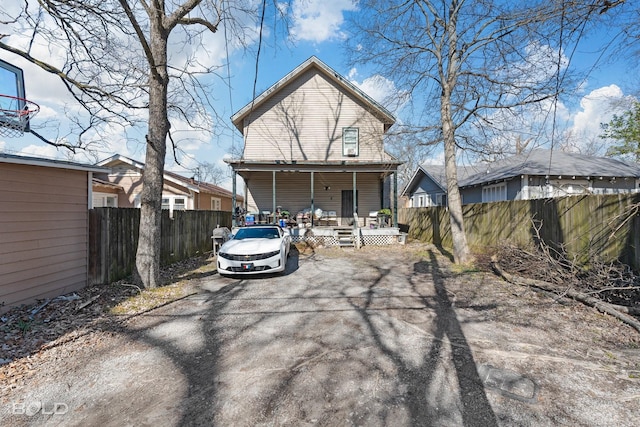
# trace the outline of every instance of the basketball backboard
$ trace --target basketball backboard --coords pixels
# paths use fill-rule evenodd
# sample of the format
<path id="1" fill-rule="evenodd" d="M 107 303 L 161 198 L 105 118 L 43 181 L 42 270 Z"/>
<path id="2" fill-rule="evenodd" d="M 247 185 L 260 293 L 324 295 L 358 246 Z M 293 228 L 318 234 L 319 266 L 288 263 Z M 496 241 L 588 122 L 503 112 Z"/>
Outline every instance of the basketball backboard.
<path id="1" fill-rule="evenodd" d="M 5 61 L 0 59 L 0 135 L 11 136 L 15 136 L 29 131 L 29 119 L 40 110 L 37 105 L 26 100 L 25 93 L 24 75 L 21 69 Z"/>

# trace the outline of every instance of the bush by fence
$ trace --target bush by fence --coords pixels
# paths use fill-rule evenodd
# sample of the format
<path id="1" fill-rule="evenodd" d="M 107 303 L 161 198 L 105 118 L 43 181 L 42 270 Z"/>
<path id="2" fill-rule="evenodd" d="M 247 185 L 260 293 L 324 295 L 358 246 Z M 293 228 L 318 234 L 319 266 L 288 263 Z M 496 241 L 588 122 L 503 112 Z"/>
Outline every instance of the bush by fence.
<path id="1" fill-rule="evenodd" d="M 617 195 L 589 195 L 547 199 L 525 200 L 463 205 L 465 225 L 468 242 L 473 249 L 479 250 L 508 242 L 519 245 L 528 245 L 536 242 L 538 235 L 547 244 L 556 248 L 562 246 L 579 262 L 585 262 L 592 255 L 605 262 L 620 261 L 640 270 L 640 217 L 637 207 L 640 203 L 640 194 L 621 194 Z M 448 211 L 442 207 L 404 208 L 399 210 L 399 221 L 408 231 L 410 237 L 448 248 L 452 247 Z"/>
<path id="2" fill-rule="evenodd" d="M 89 284 L 105 284 L 127 277 L 134 270 L 140 220 L 140 209 L 128 208 L 96 208 L 89 211 Z M 165 265 L 213 250 L 211 237 L 213 229 L 218 226 L 231 228 L 231 213 L 219 211 L 191 211 L 174 211 L 171 219 L 167 210 L 163 212 L 161 227 L 161 264 Z"/>

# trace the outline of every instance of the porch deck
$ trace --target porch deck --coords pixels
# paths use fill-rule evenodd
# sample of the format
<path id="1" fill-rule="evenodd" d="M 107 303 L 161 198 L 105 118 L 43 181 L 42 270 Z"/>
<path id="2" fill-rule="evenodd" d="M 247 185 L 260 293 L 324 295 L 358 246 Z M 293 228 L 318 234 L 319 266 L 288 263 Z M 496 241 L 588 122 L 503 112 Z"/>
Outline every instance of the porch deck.
<path id="1" fill-rule="evenodd" d="M 399 228 L 391 227 L 377 228 L 341 226 L 315 226 L 313 227 L 295 227 L 289 229 L 293 243 L 300 242 L 309 242 L 315 245 L 332 246 L 364 246 L 405 244 L 407 234 L 400 232 Z"/>

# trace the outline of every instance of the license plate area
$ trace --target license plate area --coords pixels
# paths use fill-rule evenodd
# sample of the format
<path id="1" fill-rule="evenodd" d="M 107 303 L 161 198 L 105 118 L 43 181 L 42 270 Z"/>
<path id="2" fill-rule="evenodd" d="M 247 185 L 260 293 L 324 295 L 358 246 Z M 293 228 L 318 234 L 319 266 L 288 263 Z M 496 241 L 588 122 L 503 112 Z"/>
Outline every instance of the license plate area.
<path id="1" fill-rule="evenodd" d="M 252 263 L 242 263 L 241 265 L 242 271 L 252 271 L 254 268 L 254 264 Z"/>

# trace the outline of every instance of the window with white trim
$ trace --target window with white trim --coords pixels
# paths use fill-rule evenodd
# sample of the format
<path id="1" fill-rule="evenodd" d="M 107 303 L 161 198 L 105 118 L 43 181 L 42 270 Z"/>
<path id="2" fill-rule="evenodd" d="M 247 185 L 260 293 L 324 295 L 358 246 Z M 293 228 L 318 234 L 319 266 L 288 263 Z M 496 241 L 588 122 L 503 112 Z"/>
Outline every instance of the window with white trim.
<path id="1" fill-rule="evenodd" d="M 170 198 L 166 197 L 167 198 L 163 197 L 162 200 L 162 204 L 161 209 L 166 210 L 170 210 L 171 206 L 171 202 Z"/>
<path id="2" fill-rule="evenodd" d="M 222 210 L 221 209 L 221 199 L 217 198 L 211 198 L 211 210 L 218 211 Z"/>
<path id="3" fill-rule="evenodd" d="M 445 193 L 441 193 L 436 195 L 436 206 L 447 206 L 447 197 Z"/>
<path id="4" fill-rule="evenodd" d="M 507 188 L 506 183 L 500 183 L 483 187 L 482 192 L 482 203 L 488 202 L 505 201 L 507 200 Z"/>
<path id="5" fill-rule="evenodd" d="M 179 198 L 174 198 L 173 206 L 173 210 L 185 210 L 186 208 L 186 199 L 182 197 L 177 197 Z"/>
<path id="6" fill-rule="evenodd" d="M 105 193 L 99 193 L 93 192 L 93 201 L 92 205 L 94 208 L 101 207 L 117 207 L 118 196 L 116 195 Z"/>
<path id="7" fill-rule="evenodd" d="M 187 199 L 183 196 L 162 196 L 162 202 L 161 209 L 170 211 L 170 217 L 172 217 L 174 211 L 179 210 L 186 210 Z"/>
<path id="8" fill-rule="evenodd" d="M 343 155 L 344 156 L 354 157 L 359 155 L 359 128 L 355 127 L 346 127 L 342 129 Z"/>
<path id="9" fill-rule="evenodd" d="M 425 207 L 425 197 L 424 195 L 420 195 L 419 197 L 418 195 L 418 207 Z"/>

